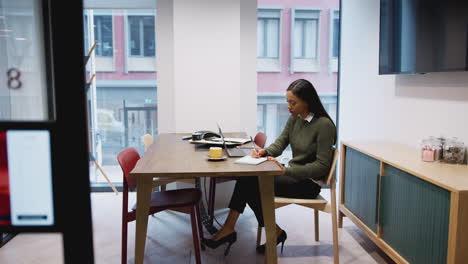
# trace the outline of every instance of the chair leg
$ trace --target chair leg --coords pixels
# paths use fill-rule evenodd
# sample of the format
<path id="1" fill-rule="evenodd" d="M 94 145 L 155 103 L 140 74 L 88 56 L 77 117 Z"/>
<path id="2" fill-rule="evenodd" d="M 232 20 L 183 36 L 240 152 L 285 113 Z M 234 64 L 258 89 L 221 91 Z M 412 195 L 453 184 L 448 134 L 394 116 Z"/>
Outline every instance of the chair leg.
<path id="1" fill-rule="evenodd" d="M 314 209 L 314 220 L 315 224 L 314 222 L 315 228 L 315 241 L 319 241 L 319 211 L 316 209 Z"/>
<path id="2" fill-rule="evenodd" d="M 343 228 L 343 219 L 344 215 L 340 210 L 338 213 L 338 228 Z"/>
<path id="3" fill-rule="evenodd" d="M 121 253 L 121 262 L 122 264 L 126 264 L 127 262 L 127 234 L 128 224 L 126 221 L 126 219 L 122 219 L 122 230 Z"/>
<path id="4" fill-rule="evenodd" d="M 257 233 L 257 240 L 256 245 L 257 247 L 260 246 L 261 240 L 262 231 L 262 227 L 259 225 L 258 224 Z"/>
<path id="5" fill-rule="evenodd" d="M 200 240 L 201 241 L 205 240 L 204 239 L 204 234 L 202 224 L 202 220 L 200 212 L 200 208 L 198 204 L 196 206 L 196 214 L 198 229 Z M 202 242 L 201 244 L 201 249 L 204 250 L 205 250 L 205 246 Z"/>
<path id="6" fill-rule="evenodd" d="M 337 223 L 337 218 L 336 197 L 335 184 L 336 183 L 332 182 L 330 190 L 331 190 L 331 207 L 332 225 L 333 240 L 334 254 L 334 264 L 339 264 L 339 247 Z"/>
<path id="7" fill-rule="evenodd" d="M 200 245 L 199 237 L 198 232 L 198 227 L 196 221 L 197 223 L 196 210 L 194 205 L 190 210 L 191 221 L 192 229 L 193 240 L 195 253 L 196 261 L 197 264 L 201 264 Z"/>
<path id="8" fill-rule="evenodd" d="M 209 193 L 208 209 L 209 221 L 210 225 L 213 225 L 214 217 L 214 208 L 216 189 L 216 179 L 214 178 L 210 178 Z"/>

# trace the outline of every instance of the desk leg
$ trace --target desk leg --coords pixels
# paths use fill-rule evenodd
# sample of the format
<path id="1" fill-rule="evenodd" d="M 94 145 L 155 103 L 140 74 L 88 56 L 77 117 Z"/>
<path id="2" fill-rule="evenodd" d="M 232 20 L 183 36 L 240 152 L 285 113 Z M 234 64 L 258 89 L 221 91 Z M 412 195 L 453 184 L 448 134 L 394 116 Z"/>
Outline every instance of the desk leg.
<path id="1" fill-rule="evenodd" d="M 259 187 L 261 196 L 262 208 L 264 219 L 265 228 L 266 234 L 266 249 L 265 262 L 269 264 L 276 264 L 277 262 L 276 232 L 275 220 L 274 195 L 274 176 L 258 176 L 259 183 Z"/>
<path id="2" fill-rule="evenodd" d="M 152 187 L 152 179 L 147 177 L 138 177 L 137 184 L 137 199 L 136 222 L 136 226 L 135 249 L 135 264 L 143 264 L 146 238 L 148 219 L 148 215 L 150 204 L 151 195 Z"/>

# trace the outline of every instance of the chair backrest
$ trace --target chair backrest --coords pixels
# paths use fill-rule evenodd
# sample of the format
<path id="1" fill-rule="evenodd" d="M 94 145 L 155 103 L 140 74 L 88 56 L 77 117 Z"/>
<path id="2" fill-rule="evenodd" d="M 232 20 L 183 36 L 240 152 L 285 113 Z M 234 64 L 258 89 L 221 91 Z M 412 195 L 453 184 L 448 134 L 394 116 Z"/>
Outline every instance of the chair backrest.
<path id="1" fill-rule="evenodd" d="M 324 181 L 326 185 L 330 185 L 333 180 L 334 183 L 335 179 L 335 170 L 338 157 L 339 152 L 334 146 L 333 148 L 333 155 L 332 164 L 328 175 L 326 179 L 324 179 Z"/>
<path id="2" fill-rule="evenodd" d="M 263 132 L 258 132 L 255 137 L 254 139 L 254 143 L 258 146 L 262 148 L 264 148 L 267 138 L 266 134 L 262 133 Z"/>
<path id="3" fill-rule="evenodd" d="M 118 154 L 117 158 L 120 165 L 123 171 L 124 183 L 126 182 L 127 183 L 130 190 L 132 190 L 136 187 L 137 181 L 136 183 L 136 179 L 129 179 L 128 176 L 129 174 L 133 169 L 140 158 L 140 157 L 136 149 L 132 148 L 127 148 Z"/>
<path id="4" fill-rule="evenodd" d="M 154 140 L 152 135 L 148 134 L 146 134 L 141 137 L 143 143 L 145 147 L 145 150 L 147 150 L 152 143 L 153 145 Z"/>

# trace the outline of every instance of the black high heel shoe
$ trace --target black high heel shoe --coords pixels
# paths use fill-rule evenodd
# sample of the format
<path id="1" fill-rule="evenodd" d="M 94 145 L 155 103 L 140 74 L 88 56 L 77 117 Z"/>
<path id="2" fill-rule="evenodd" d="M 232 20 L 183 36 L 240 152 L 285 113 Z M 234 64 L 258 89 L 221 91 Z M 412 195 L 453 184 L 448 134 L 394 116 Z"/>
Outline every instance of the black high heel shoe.
<path id="1" fill-rule="evenodd" d="M 237 239 L 237 233 L 234 231 L 228 235 L 218 240 L 208 239 L 203 239 L 202 243 L 208 247 L 214 249 L 225 243 L 228 243 L 228 245 L 224 252 L 224 256 L 227 256 L 229 252 L 231 246 Z"/>
<path id="2" fill-rule="evenodd" d="M 286 238 L 287 240 L 287 235 L 285 231 L 283 229 L 282 231 L 278 237 L 277 238 L 277 245 L 281 243 L 281 254 L 283 253 L 283 249 Z M 257 253 L 264 255 L 265 253 L 266 248 L 265 244 L 264 244 L 257 247 L 256 248 Z"/>

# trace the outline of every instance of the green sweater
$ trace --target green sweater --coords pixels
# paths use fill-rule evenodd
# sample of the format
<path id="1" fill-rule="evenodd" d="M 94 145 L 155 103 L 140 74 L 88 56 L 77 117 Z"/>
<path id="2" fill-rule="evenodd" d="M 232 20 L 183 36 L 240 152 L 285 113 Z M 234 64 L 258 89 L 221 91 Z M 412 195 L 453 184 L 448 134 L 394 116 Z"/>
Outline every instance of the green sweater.
<path id="1" fill-rule="evenodd" d="M 335 143 L 336 128 L 330 119 L 323 117 L 319 118 L 315 117 L 309 122 L 296 116 L 291 116 L 288 120 L 282 133 L 275 141 L 275 142 L 266 148 L 265 156 L 272 156 L 277 158 L 290 143 L 293 157 L 289 162 L 289 166 L 286 170 L 285 175 L 298 179 L 307 179 L 322 180 L 329 172 L 332 160 L 332 147 Z"/>

